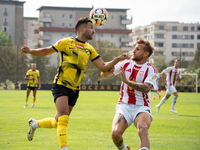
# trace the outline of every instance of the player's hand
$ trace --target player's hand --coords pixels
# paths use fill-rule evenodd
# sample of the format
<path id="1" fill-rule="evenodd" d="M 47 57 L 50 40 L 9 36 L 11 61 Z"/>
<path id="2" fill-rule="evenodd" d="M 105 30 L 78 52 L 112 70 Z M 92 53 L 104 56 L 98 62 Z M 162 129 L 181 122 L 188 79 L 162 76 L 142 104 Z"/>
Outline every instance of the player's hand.
<path id="1" fill-rule="evenodd" d="M 39 85 L 38 89 L 41 89 L 41 85 Z"/>
<path id="2" fill-rule="evenodd" d="M 119 56 L 118 57 L 119 60 L 121 61 L 126 59 L 130 59 L 130 56 L 126 53 L 123 54 Z"/>
<path id="3" fill-rule="evenodd" d="M 28 46 L 24 45 L 23 45 L 21 49 L 21 52 L 26 53 L 30 53 L 30 48 Z"/>
<path id="4" fill-rule="evenodd" d="M 120 70 L 122 81 L 127 84 L 128 82 L 127 78 L 126 78 L 124 69 L 121 67 Z"/>

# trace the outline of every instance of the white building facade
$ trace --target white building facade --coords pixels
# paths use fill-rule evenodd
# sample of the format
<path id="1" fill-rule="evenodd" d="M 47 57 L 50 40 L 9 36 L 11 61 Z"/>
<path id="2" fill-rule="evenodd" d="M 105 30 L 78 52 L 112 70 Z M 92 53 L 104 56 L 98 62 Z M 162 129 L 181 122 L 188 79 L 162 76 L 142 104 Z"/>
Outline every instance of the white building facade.
<path id="1" fill-rule="evenodd" d="M 157 22 L 153 22 L 149 25 L 136 27 L 131 35 L 133 42 L 136 42 L 138 38 L 144 38 L 150 41 L 154 46 L 156 50 L 149 60 L 154 63 L 154 59 L 160 55 L 165 58 L 166 63 L 168 64 L 173 60 L 177 59 L 177 58 L 182 60 L 187 61 L 191 64 L 193 60 L 195 52 L 198 48 L 199 45 L 200 47 L 200 24 L 198 23 L 183 23 L 175 22 L 159 21 L 155 21 Z"/>

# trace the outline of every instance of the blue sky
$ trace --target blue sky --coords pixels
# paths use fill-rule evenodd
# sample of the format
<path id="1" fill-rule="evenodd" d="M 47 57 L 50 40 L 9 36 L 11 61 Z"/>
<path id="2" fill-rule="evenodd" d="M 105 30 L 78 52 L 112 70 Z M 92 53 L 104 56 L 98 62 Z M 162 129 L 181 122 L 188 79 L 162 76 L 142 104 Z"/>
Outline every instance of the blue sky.
<path id="1" fill-rule="evenodd" d="M 40 12 L 36 10 L 42 6 L 49 6 L 72 7 L 92 7 L 93 4 L 95 6 L 93 7 L 115 8 L 126 8 L 131 10 L 126 11 L 128 15 L 133 17 L 133 24 L 129 26 L 127 27 L 131 29 L 132 29 L 140 25 L 142 26 L 147 25 L 154 21 L 177 21 L 187 23 L 195 23 L 199 22 L 200 24 L 200 1 L 198 0 L 124 0 L 120 1 L 114 0 L 110 0 L 108 4 L 108 0 L 93 0 L 95 1 L 87 0 L 75 0 L 68 2 L 70 1 L 64 0 L 18 0 L 21 1 L 27 1 L 24 5 L 24 16 L 27 17 L 38 17 Z"/>

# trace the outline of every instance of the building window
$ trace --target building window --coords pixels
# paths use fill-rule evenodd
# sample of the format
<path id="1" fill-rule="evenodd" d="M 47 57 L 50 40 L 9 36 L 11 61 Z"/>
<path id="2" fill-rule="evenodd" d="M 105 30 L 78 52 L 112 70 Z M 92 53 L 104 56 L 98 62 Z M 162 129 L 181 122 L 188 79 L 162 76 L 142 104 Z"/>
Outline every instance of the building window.
<path id="1" fill-rule="evenodd" d="M 190 48 L 194 48 L 194 44 L 190 44 Z"/>
<path id="2" fill-rule="evenodd" d="M 172 56 L 177 56 L 177 52 L 172 52 L 172 54 L 171 52 Z"/>
<path id="3" fill-rule="evenodd" d="M 177 35 L 172 35 L 172 39 L 177 39 Z"/>
<path id="4" fill-rule="evenodd" d="M 64 38 L 65 34 L 64 31 L 63 33 L 62 31 L 61 36 L 63 36 Z"/>
<path id="5" fill-rule="evenodd" d="M 7 28 L 5 26 L 4 31 L 5 32 L 7 32 Z"/>
<path id="6" fill-rule="evenodd" d="M 50 18 L 51 17 L 50 14 L 46 14 L 46 18 Z"/>
<path id="7" fill-rule="evenodd" d="M 182 46 L 184 48 L 188 48 L 188 44 L 187 43 L 183 43 Z"/>
<path id="8" fill-rule="evenodd" d="M 194 26 L 191 26 L 191 31 L 194 31 Z"/>
<path id="9" fill-rule="evenodd" d="M 164 30 L 164 26 L 159 26 L 159 30 Z"/>
<path id="10" fill-rule="evenodd" d="M 127 26 L 123 25 L 122 24 L 121 29 L 126 29 L 126 27 Z"/>
<path id="11" fill-rule="evenodd" d="M 50 27 L 50 23 L 46 23 L 45 25 L 46 27 Z"/>
<path id="12" fill-rule="evenodd" d="M 194 35 L 192 35 L 191 34 L 190 39 L 194 39 Z"/>
<path id="13" fill-rule="evenodd" d="M 177 30 L 177 26 L 172 26 L 172 30 L 176 31 Z"/>
<path id="14" fill-rule="evenodd" d="M 29 27 L 33 27 L 35 25 L 31 23 L 30 22 Z"/>
<path id="15" fill-rule="evenodd" d="M 163 39 L 164 37 L 164 35 L 163 34 L 159 34 L 157 37 L 160 39 Z"/>
<path id="16" fill-rule="evenodd" d="M 111 16 L 111 20 L 114 20 L 114 16 Z"/>
<path id="17" fill-rule="evenodd" d="M 114 29 L 114 25 L 111 25 L 111 29 Z"/>
<path id="18" fill-rule="evenodd" d="M 172 43 L 172 47 L 175 48 L 177 47 L 177 44 L 176 43 Z"/>
<path id="19" fill-rule="evenodd" d="M 184 26 L 183 29 L 183 31 L 188 31 L 188 26 Z"/>
<path id="20" fill-rule="evenodd" d="M 199 27 L 198 25 L 197 30 L 200 31 L 200 26 Z"/>
<path id="21" fill-rule="evenodd" d="M 62 18 L 64 19 L 65 18 L 65 14 L 62 14 Z"/>
<path id="22" fill-rule="evenodd" d="M 188 39 L 188 35 L 183 35 L 183 39 Z"/>
<path id="23" fill-rule="evenodd" d="M 99 39 L 101 37 L 103 37 L 103 35 L 104 34 L 100 33 L 98 35 Z"/>
<path id="24" fill-rule="evenodd" d="M 197 39 L 200 39 L 200 35 L 197 35 Z"/>
<path id="25" fill-rule="evenodd" d="M 7 8 L 5 8 L 4 11 L 4 16 L 8 16 Z"/>
<path id="26" fill-rule="evenodd" d="M 73 26 L 71 22 L 69 25 L 69 28 L 73 28 Z"/>
<path id="27" fill-rule="evenodd" d="M 29 35 L 32 35 L 32 31 L 29 31 Z"/>
<path id="28" fill-rule="evenodd" d="M 69 33 L 69 36 L 73 36 L 73 34 L 71 33 Z"/>
<path id="29" fill-rule="evenodd" d="M 73 17 L 72 13 L 71 15 L 70 13 L 69 18 L 72 19 Z"/>
<path id="30" fill-rule="evenodd" d="M 114 36 L 112 33 L 111 35 L 112 39 Z"/>
<path id="31" fill-rule="evenodd" d="M 65 23 L 62 23 L 61 26 L 63 29 L 65 27 Z"/>

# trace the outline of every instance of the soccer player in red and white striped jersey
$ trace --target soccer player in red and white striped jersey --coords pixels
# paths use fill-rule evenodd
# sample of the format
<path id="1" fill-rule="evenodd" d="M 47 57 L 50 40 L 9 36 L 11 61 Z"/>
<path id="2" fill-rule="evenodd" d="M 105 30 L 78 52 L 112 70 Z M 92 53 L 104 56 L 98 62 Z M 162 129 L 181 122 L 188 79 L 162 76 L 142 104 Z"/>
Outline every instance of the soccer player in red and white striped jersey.
<path id="1" fill-rule="evenodd" d="M 171 95 L 172 93 L 174 96 L 172 100 L 172 103 L 171 112 L 176 113 L 178 112 L 174 109 L 176 101 L 178 97 L 178 93 L 175 87 L 176 85 L 176 81 L 180 81 L 181 79 L 181 70 L 177 68 L 180 66 L 180 60 L 178 59 L 177 58 L 174 62 L 174 66 L 169 67 L 162 71 L 161 76 L 162 81 L 164 85 L 165 85 L 167 90 L 166 93 L 165 97 L 163 97 L 158 105 L 156 105 L 157 111 L 159 113 L 160 113 L 160 109 L 161 105 L 165 103 L 165 102 Z M 164 74 L 167 74 L 166 81 L 165 83 Z"/>
<path id="2" fill-rule="evenodd" d="M 150 98 L 150 91 L 156 84 L 156 80 L 158 75 L 158 71 L 154 66 L 147 62 L 147 60 L 153 52 L 154 48 L 147 40 L 143 39 L 139 39 L 136 43 L 136 45 L 133 51 L 133 54 L 130 60 L 125 60 L 115 65 L 111 71 L 107 72 L 101 72 L 101 76 L 106 78 L 107 77 L 116 75 L 121 73 L 122 81 L 120 92 L 120 97 L 118 102 L 116 106 L 116 112 L 115 116 L 113 120 L 112 129 L 112 138 L 114 143 L 119 150 L 129 150 L 130 148 L 129 146 L 125 146 L 123 142 L 123 138 L 122 136 L 125 130 L 133 123 L 137 129 L 139 134 L 140 140 L 139 146 L 140 150 L 149 150 L 150 146 L 150 141 L 148 135 L 148 130 L 150 126 L 152 119 L 152 114 Z"/>

